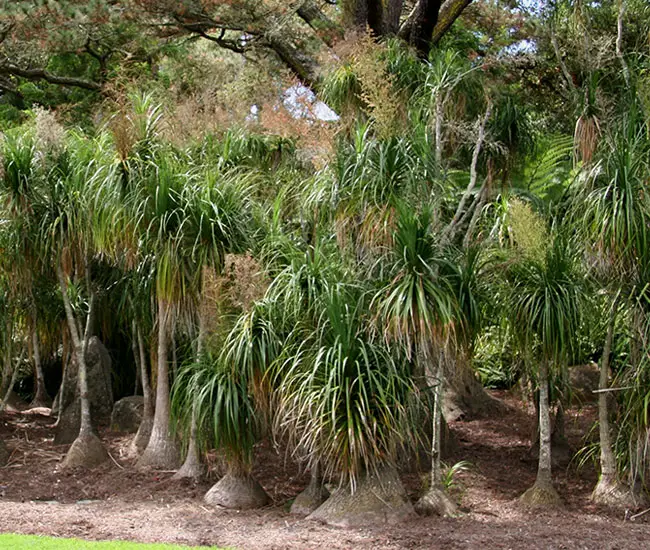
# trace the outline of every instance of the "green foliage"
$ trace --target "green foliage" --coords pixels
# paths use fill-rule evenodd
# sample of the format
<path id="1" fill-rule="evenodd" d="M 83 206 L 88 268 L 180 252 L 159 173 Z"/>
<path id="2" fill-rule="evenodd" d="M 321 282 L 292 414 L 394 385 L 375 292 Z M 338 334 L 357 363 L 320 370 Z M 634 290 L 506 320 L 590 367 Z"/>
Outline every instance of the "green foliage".
<path id="1" fill-rule="evenodd" d="M 7 548 L 11 548 L 17 550 L 37 550 L 41 549 L 54 550 L 71 550 L 75 549 L 86 550 L 190 550 L 189 546 L 183 546 L 164 544 L 146 544 L 123 541 L 91 542 L 74 539 L 68 539 L 36 536 L 32 536 L 9 534 L 2 534 L 0 537 L 0 543 Z M 216 550 L 218 547 L 209 547 Z"/>

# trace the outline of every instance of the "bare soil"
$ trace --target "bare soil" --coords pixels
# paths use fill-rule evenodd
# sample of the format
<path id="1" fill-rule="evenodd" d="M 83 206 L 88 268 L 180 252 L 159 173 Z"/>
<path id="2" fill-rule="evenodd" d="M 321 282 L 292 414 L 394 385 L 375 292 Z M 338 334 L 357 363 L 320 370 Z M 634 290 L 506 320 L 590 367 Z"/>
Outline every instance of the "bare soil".
<path id="1" fill-rule="evenodd" d="M 573 464 L 555 471 L 555 485 L 564 501 L 562 509 L 544 512 L 523 510 L 517 499 L 535 480 L 536 464 L 529 452 L 533 410 L 503 391 L 494 393 L 507 404 L 507 412 L 500 416 L 450 424 L 459 445 L 447 462 L 470 461 L 472 467 L 454 477 L 454 493 L 464 514 L 457 519 L 419 518 L 398 526 L 347 530 L 332 528 L 288 515 L 289 502 L 307 485 L 309 478 L 267 443 L 258 446 L 255 475 L 274 503 L 259 511 L 238 512 L 215 509 L 204 504 L 201 498 L 219 476 L 215 457 L 211 457 L 211 480 L 200 483 L 171 480 L 172 472 L 138 471 L 127 451 L 131 438 L 103 430 L 99 432 L 113 459 L 93 470 L 61 470 L 59 466 L 68 447 L 53 444 L 53 419 L 38 414 L 6 413 L 0 416 L 0 438 L 4 438 L 11 454 L 9 464 L 0 470 L 0 531 L 105 540 L 110 539 L 235 547 L 245 549 L 345 549 L 508 549 L 641 549 L 650 547 L 650 513 L 633 521 L 625 520 L 625 511 L 596 507 L 588 499 L 597 477 L 591 463 L 578 472 Z M 579 448 L 596 415 L 593 407 L 567 411 L 566 425 L 569 441 L 574 449 Z M 414 500 L 420 495 L 422 472 L 403 475 L 408 492 Z"/>

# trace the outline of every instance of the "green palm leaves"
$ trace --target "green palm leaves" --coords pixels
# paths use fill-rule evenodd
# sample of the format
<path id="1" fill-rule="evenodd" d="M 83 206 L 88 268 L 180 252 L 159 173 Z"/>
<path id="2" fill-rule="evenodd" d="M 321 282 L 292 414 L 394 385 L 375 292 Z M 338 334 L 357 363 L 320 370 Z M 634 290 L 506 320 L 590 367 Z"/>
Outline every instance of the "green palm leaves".
<path id="1" fill-rule="evenodd" d="M 508 304 L 512 324 L 521 341 L 523 348 L 531 351 L 536 347 L 545 361 L 558 361 L 563 362 L 567 360 L 580 327 L 582 312 L 582 306 L 585 302 L 586 292 L 584 277 L 578 270 L 575 248 L 569 240 L 560 235 L 556 235 L 542 257 L 527 257 L 511 265 L 508 275 L 511 284 L 510 297 Z"/>
<path id="2" fill-rule="evenodd" d="M 394 339 L 404 345 L 409 356 L 413 353 L 430 353 L 432 346 L 441 343 L 447 336 L 456 312 L 456 305 L 450 280 L 444 276 L 449 272 L 450 265 L 437 248 L 432 230 L 432 220 L 430 211 L 426 210 L 420 213 L 412 213 L 404 205 L 401 210 L 394 236 L 394 248 L 392 254 L 392 278 L 376 299 L 377 309 L 377 316 L 383 326 L 384 336 L 389 340 Z"/>

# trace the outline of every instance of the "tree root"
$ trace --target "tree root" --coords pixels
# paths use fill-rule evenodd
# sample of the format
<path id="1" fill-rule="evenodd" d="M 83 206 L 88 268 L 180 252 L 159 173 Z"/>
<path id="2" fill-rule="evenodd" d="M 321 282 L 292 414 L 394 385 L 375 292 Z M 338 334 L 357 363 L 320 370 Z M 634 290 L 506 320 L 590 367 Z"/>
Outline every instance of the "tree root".
<path id="1" fill-rule="evenodd" d="M 635 508 L 643 504 L 644 500 L 641 495 L 635 495 L 631 488 L 616 479 L 609 476 L 601 476 L 591 496 L 591 500 L 596 503 L 602 505 L 619 508 Z"/>
<path id="2" fill-rule="evenodd" d="M 531 508 L 553 508 L 562 506 L 562 501 L 558 493 L 550 483 L 541 483 L 536 481 L 534 485 L 521 495 L 520 502 L 525 506 Z"/>
<path id="3" fill-rule="evenodd" d="M 62 468 L 73 468 L 77 467 L 92 468 L 101 464 L 109 459 L 108 453 L 100 439 L 94 433 L 86 433 L 78 437 L 72 444 L 61 465 Z"/>
<path id="4" fill-rule="evenodd" d="M 312 479 L 306 489 L 299 494 L 295 499 L 291 507 L 290 514 L 306 516 L 312 513 L 326 501 L 329 496 L 329 492 L 322 482 L 316 479 Z"/>
<path id="5" fill-rule="evenodd" d="M 180 454 L 175 441 L 170 437 L 166 438 L 162 437 L 154 438 L 154 434 L 152 434 L 149 443 L 137 462 L 137 468 L 152 468 L 166 470 L 173 470 L 178 468 L 180 464 Z"/>
<path id="6" fill-rule="evenodd" d="M 249 475 L 237 476 L 227 472 L 205 495 L 204 500 L 207 504 L 224 507 L 225 508 L 242 510 L 259 508 L 267 504 L 269 500 L 268 495 L 255 479 Z"/>
<path id="7" fill-rule="evenodd" d="M 342 488 L 335 492 L 307 518 L 324 522 L 330 525 L 348 528 L 366 527 L 370 525 L 387 524 L 395 524 L 410 519 L 415 515 L 413 507 L 408 499 L 404 488 L 395 469 L 391 468 L 386 468 L 375 475 L 368 475 L 362 479 L 354 492 L 348 487 Z"/>
<path id="8" fill-rule="evenodd" d="M 419 515 L 426 516 L 438 515 L 444 517 L 454 517 L 458 515 L 457 506 L 441 487 L 432 487 L 419 499 L 415 505 L 415 510 Z"/>

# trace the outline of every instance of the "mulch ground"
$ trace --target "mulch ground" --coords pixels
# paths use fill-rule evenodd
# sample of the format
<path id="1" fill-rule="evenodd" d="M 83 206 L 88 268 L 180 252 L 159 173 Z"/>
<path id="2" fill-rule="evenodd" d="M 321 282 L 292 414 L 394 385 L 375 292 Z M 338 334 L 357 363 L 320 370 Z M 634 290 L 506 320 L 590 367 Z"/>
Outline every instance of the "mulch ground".
<path id="1" fill-rule="evenodd" d="M 555 469 L 555 485 L 565 501 L 560 510 L 543 512 L 523 510 L 517 499 L 535 480 L 536 462 L 530 451 L 533 410 L 505 392 L 494 392 L 507 406 L 502 415 L 451 424 L 458 445 L 446 462 L 468 461 L 472 466 L 455 476 L 453 492 L 465 513 L 457 519 L 419 518 L 395 527 L 373 526 L 355 531 L 332 528 L 288 515 L 288 502 L 306 485 L 307 477 L 268 443 L 258 446 L 255 475 L 272 498 L 274 504 L 260 511 L 242 512 L 219 510 L 206 506 L 201 498 L 218 477 L 218 468 L 212 459 L 211 479 L 198 483 L 171 480 L 171 472 L 137 471 L 127 451 L 131 437 L 104 431 L 99 432 L 113 459 L 93 470 L 61 471 L 58 466 L 68 447 L 53 445 L 53 420 L 46 416 L 4 412 L 0 417 L 0 434 L 12 454 L 8 465 L 0 470 L 0 531 L 76 537 L 95 540 L 118 539 L 198 545 L 216 545 L 249 549 L 319 548 L 410 549 L 438 548 L 442 549 L 473 548 L 634 549 L 650 548 L 650 514 L 626 522 L 625 511 L 595 507 L 588 498 L 597 478 L 591 463 L 577 471 L 574 463 Z M 569 443 L 575 449 L 579 448 L 597 413 L 592 405 L 567 412 L 566 426 Z M 404 474 L 405 485 L 413 499 L 418 495 L 422 474 Z"/>

